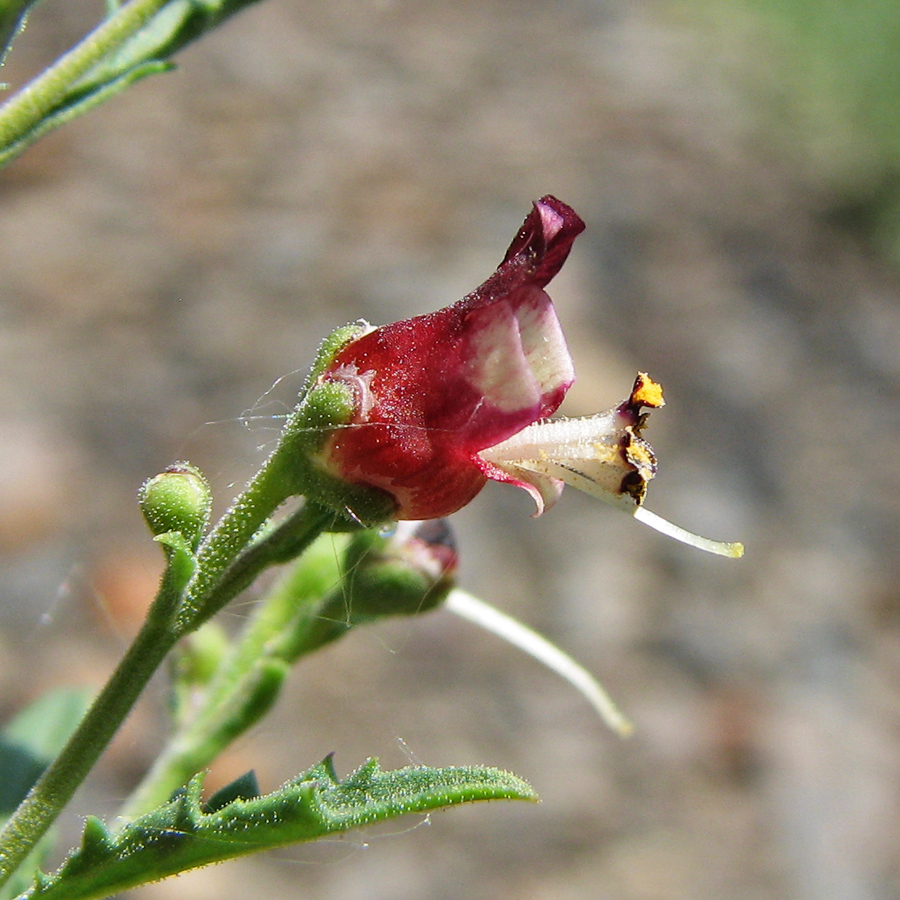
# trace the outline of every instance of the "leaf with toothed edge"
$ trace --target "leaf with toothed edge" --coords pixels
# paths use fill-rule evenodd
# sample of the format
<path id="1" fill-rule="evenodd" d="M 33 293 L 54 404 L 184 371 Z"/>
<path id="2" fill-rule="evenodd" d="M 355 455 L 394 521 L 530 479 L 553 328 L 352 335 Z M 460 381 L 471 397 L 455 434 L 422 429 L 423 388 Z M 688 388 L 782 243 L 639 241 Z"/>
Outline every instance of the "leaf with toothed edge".
<path id="1" fill-rule="evenodd" d="M 197 867 L 285 845 L 314 840 L 409 813 L 424 812 L 468 802 L 497 799 L 537 800 L 535 792 L 525 781 L 510 773 L 490 767 L 411 767 L 385 772 L 371 759 L 341 782 L 329 757 L 275 792 L 257 797 L 239 797 L 207 813 L 201 800 L 203 774 L 196 776 L 164 805 L 130 822 L 114 833 L 97 817 L 87 818 L 81 844 L 54 875 L 37 874 L 32 888 L 21 897 L 44 900 L 86 900 L 103 897 Z"/>

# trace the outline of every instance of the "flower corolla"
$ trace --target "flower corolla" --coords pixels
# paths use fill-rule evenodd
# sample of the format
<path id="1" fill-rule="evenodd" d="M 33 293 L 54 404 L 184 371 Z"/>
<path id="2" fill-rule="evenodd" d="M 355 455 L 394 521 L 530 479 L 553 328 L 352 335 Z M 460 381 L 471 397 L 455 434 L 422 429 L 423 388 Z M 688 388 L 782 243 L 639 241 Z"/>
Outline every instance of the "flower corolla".
<path id="1" fill-rule="evenodd" d="M 557 500 L 565 483 L 607 500 L 670 535 L 723 555 L 740 555 L 742 547 L 697 538 L 647 512 L 642 506 L 647 484 L 656 472 L 656 455 L 641 434 L 649 410 L 663 405 L 662 389 L 641 372 L 627 400 L 601 414 L 579 419 L 548 419 L 559 407 L 576 374 L 555 309 L 544 288 L 561 268 L 584 224 L 573 209 L 550 195 L 537 200 L 494 275 L 462 300 L 438 311 L 377 328 L 369 327 L 338 350 L 317 383 L 342 385 L 352 397 L 352 419 L 330 433 L 316 456 L 320 470 L 347 483 L 380 489 L 395 501 L 395 518 L 421 520 L 447 516 L 471 501 L 489 479 L 515 484 L 532 494 L 539 514 Z"/>

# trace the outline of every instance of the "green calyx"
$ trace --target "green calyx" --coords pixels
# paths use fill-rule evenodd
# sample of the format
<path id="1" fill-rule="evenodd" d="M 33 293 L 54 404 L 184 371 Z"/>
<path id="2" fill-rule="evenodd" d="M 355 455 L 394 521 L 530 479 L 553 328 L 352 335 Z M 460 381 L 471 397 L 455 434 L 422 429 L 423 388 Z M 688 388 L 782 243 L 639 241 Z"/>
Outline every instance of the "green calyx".
<path id="1" fill-rule="evenodd" d="M 318 349 L 316 357 L 307 379 L 304 389 L 304 393 L 308 392 L 324 372 L 332 365 L 337 355 L 346 345 L 368 333 L 373 328 L 368 323 L 358 322 L 337 328 L 323 340 Z"/>
<path id="2" fill-rule="evenodd" d="M 389 495 L 374 487 L 350 483 L 328 470 L 322 462 L 322 451 L 334 430 L 349 425 L 356 415 L 359 400 L 350 385 L 337 381 L 323 381 L 322 377 L 333 363 L 337 355 L 346 345 L 369 331 L 370 325 L 354 324 L 336 329 L 321 345 L 298 404 L 287 423 L 277 453 L 283 453 L 296 483 L 291 492 L 332 510 L 337 514 L 336 530 L 349 526 L 367 526 L 387 522 L 393 518 L 395 503 Z"/>
<path id="3" fill-rule="evenodd" d="M 303 560 L 285 578 L 277 589 L 279 602 L 298 611 L 292 627 L 286 630 L 277 647 L 281 657 L 290 662 L 345 635 L 354 627 L 388 617 L 414 615 L 426 612 L 441 604 L 455 585 L 456 553 L 443 520 L 424 523 L 400 523 L 397 530 L 390 533 L 385 529 L 367 529 L 348 535 L 334 535 L 321 548 L 323 552 L 318 565 L 333 586 L 316 603 L 309 603 L 305 590 L 309 577 L 309 562 Z M 442 535 L 435 540 L 435 531 Z"/>
<path id="4" fill-rule="evenodd" d="M 441 603 L 455 584 L 455 552 L 450 544 L 423 538 L 419 531 L 405 528 L 391 533 L 371 529 L 354 535 L 344 556 L 343 567 L 345 574 L 341 587 L 330 600 L 331 604 L 340 603 L 345 610 L 351 624 L 359 624 L 387 616 L 413 615 L 433 609 Z M 444 531 L 449 542 L 449 528 Z"/>

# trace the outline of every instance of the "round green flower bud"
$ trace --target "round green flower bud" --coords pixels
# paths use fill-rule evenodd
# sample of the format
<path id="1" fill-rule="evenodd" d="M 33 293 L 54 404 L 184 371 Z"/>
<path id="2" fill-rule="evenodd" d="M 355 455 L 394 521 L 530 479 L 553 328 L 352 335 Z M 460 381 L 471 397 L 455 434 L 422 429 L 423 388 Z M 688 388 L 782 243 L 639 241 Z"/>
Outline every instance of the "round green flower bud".
<path id="1" fill-rule="evenodd" d="M 170 466 L 163 472 L 147 480 L 140 488 L 138 497 L 141 510 L 153 534 L 158 535 L 173 532 L 181 533 L 192 549 L 196 550 L 209 524 L 212 500 L 208 482 L 199 470 L 188 463 L 179 462 Z"/>

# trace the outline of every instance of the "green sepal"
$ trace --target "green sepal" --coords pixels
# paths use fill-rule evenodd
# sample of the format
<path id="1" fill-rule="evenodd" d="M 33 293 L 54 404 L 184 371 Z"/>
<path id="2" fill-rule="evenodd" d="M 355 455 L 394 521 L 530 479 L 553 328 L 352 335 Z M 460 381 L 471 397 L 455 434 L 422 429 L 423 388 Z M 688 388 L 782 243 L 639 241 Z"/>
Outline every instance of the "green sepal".
<path id="1" fill-rule="evenodd" d="M 327 554 L 313 560 L 327 577 L 320 584 L 315 603 L 307 589 L 310 567 L 306 558 L 298 562 L 275 587 L 270 600 L 297 610 L 292 621 L 287 621 L 280 635 L 268 645 L 272 652 L 291 662 L 349 633 L 352 628 L 388 617 L 418 615 L 440 606 L 455 585 L 455 553 L 450 544 L 444 544 L 442 555 L 440 542 L 428 536 L 422 536 L 420 527 L 404 535 L 378 528 L 358 530 L 352 535 L 330 535 L 331 544 L 321 543 L 317 549 Z"/>
<path id="2" fill-rule="evenodd" d="M 305 395 L 332 363 L 339 352 L 349 343 L 367 333 L 372 327 L 362 321 L 337 328 L 322 341 L 318 348 L 315 360 L 307 377 L 301 396 Z"/>
<path id="3" fill-rule="evenodd" d="M 319 451 L 330 434 L 336 429 L 347 425 L 354 417 L 357 399 L 352 389 L 342 382 L 333 381 L 313 384 L 289 419 L 282 439 L 295 441 L 307 456 Z"/>
<path id="4" fill-rule="evenodd" d="M 296 483 L 293 493 L 302 494 L 312 501 L 333 511 L 341 522 L 347 521 L 366 526 L 387 522 L 392 518 L 396 507 L 395 501 L 386 492 L 371 486 L 352 484 L 326 470 L 321 460 L 321 452 L 327 440 L 336 429 L 347 426 L 354 418 L 358 399 L 350 386 L 339 381 L 313 382 L 289 419 L 281 438 L 278 450 L 290 455 Z M 340 529 L 346 525 L 335 525 Z"/>
<path id="5" fill-rule="evenodd" d="M 339 593 L 335 591 L 332 601 L 347 608 L 351 624 L 360 624 L 387 616 L 420 614 L 440 605 L 455 585 L 455 568 L 449 572 L 438 569 L 436 558 L 426 558 L 427 545 L 412 536 L 404 542 L 378 529 L 368 529 L 352 536 L 343 560 L 345 577 Z M 328 605 L 323 615 L 328 615 Z"/>
<path id="6" fill-rule="evenodd" d="M 528 784 L 513 774 L 489 767 L 434 768 L 417 766 L 384 773 L 373 758 L 341 782 L 329 757 L 277 791 L 254 798 L 237 798 L 210 812 L 204 812 L 201 798 L 203 775 L 196 776 L 167 803 L 111 834 L 92 820 L 79 849 L 74 850 L 57 873 L 48 879 L 40 875 L 24 898 L 48 900 L 87 900 L 99 898 L 194 868 L 280 846 L 309 841 L 411 813 L 424 812 L 468 802 L 497 799 L 537 800 L 536 794 Z"/>
<path id="7" fill-rule="evenodd" d="M 182 602 L 185 589 L 196 571 L 197 560 L 189 543 L 180 532 L 169 532 L 154 537 L 154 541 L 162 546 L 167 558 L 167 564 L 157 596 L 148 614 L 148 619 L 153 619 L 158 624 L 168 627 Z"/>
<path id="8" fill-rule="evenodd" d="M 167 569 L 164 577 L 167 581 L 170 590 L 183 590 L 193 575 L 196 569 L 196 561 L 191 544 L 187 540 L 180 532 L 169 532 L 162 534 L 156 535 L 153 540 L 162 546 L 167 558 Z"/>
<path id="9" fill-rule="evenodd" d="M 335 430 L 351 423 L 356 413 L 358 398 L 350 386 L 339 381 L 322 381 L 321 377 L 334 362 L 336 356 L 348 343 L 369 332 L 372 327 L 364 323 L 356 323 L 335 329 L 321 344 L 300 395 L 300 400 L 287 422 L 276 453 L 284 452 L 291 460 L 290 467 L 296 477 L 292 493 L 300 494 L 336 513 L 334 529 L 343 530 L 349 522 L 356 526 L 382 523 L 391 520 L 396 504 L 389 495 L 377 488 L 351 484 L 325 470 L 319 457 L 328 438 Z"/>

